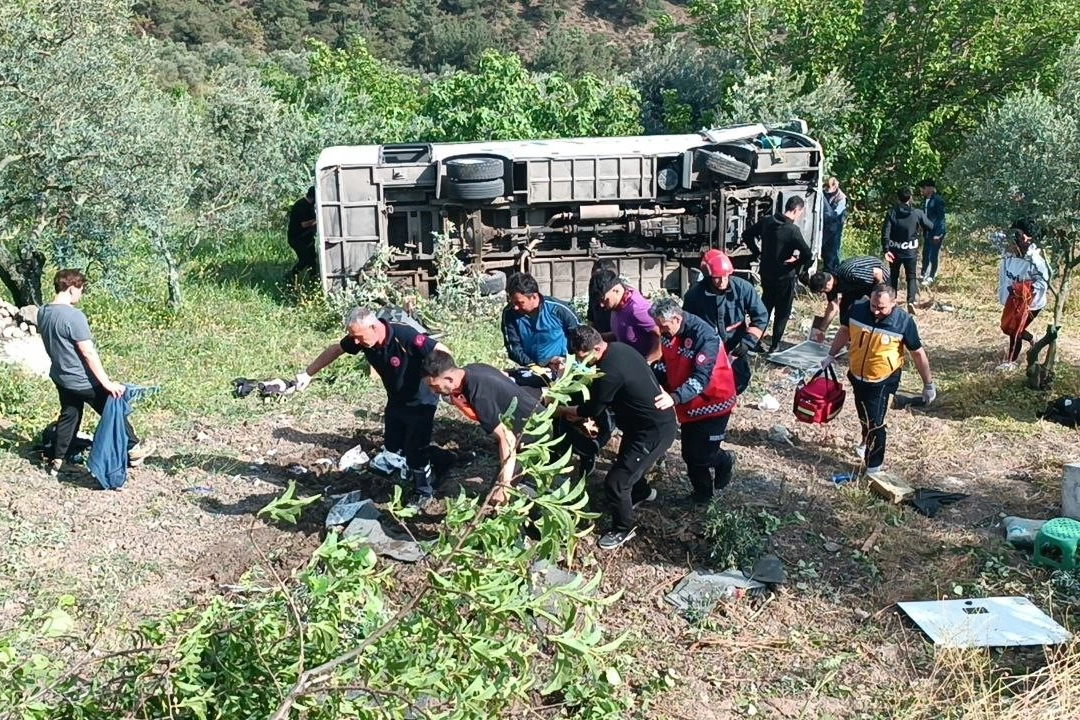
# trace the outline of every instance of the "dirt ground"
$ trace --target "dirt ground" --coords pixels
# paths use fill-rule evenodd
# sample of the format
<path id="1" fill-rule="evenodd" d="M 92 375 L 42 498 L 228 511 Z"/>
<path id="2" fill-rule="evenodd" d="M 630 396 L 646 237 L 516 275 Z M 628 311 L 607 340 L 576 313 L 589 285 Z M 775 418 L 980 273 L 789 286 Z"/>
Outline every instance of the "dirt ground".
<path id="1" fill-rule="evenodd" d="M 689 491 L 676 445 L 656 479 L 661 498 L 640 512 L 640 537 L 614 553 L 585 552 L 582 564 L 604 570 L 606 592 L 625 591 L 605 617 L 611 633 L 629 631 L 633 667 L 624 676 L 649 691 L 654 704 L 647 716 L 703 720 L 751 715 L 781 718 L 895 717 L 897 704 L 929 689 L 934 656 L 930 643 L 894 607 L 895 601 L 992 594 L 1025 594 L 1047 610 L 1046 575 L 1003 541 L 999 521 L 1004 514 L 1046 519 L 1059 513 L 1061 463 L 1075 459 L 1077 431 L 1035 420 L 1030 408 L 1046 401 L 1017 403 L 1009 393 L 1021 393 L 1022 375 L 995 373 L 1003 346 L 994 305 L 963 286 L 950 291 L 947 280 L 933 298 L 954 311 L 924 310 L 917 319 L 939 381 L 940 403 L 930 408 L 890 411 L 887 467 L 914 486 L 968 493 L 969 497 L 932 519 L 875 498 L 857 484 L 835 486 L 830 476 L 853 468 L 858 425 L 852 403 L 828 426 L 798 425 L 790 412 L 795 379 L 790 371 L 759 360 L 754 383 L 731 421 L 728 446 L 739 454 L 734 481 L 721 500 L 731 507 L 749 507 L 769 521 L 771 549 L 783 560 L 789 584 L 766 596 L 723 604 L 706 620 L 691 626 L 662 599 L 691 568 L 710 566 L 710 549 L 702 533 L 703 513 L 673 503 Z M 363 409 L 302 396 L 272 408 L 251 402 L 250 420 L 237 426 L 205 422 L 154 440 L 159 450 L 120 492 L 100 491 L 88 476 L 76 471 L 51 480 L 31 463 L 31 452 L 0 458 L 0 568 L 0 631 L 31 608 L 65 592 L 84 598 L 81 612 L 100 628 L 114 628 L 229 589 L 243 573 L 268 563 L 285 573 L 304 564 L 321 539 L 325 502 L 306 512 L 298 528 L 271 527 L 254 514 L 294 478 L 303 492 L 331 495 L 359 488 L 384 501 L 391 485 L 369 474 L 341 474 L 326 467 L 359 442 L 372 455 L 379 447 L 381 390 L 373 389 Z M 441 490 L 476 489 L 494 470 L 494 444 L 444 406 L 434 440 L 445 447 L 476 449 L 480 457 L 447 473 Z M 1029 651 L 999 657 L 1002 665 L 1025 666 L 1039 662 Z M 814 308 L 803 299 L 789 333 L 807 324 Z M 765 391 L 779 399 L 781 410 L 770 413 L 755 408 Z M 1080 345 L 1070 337 L 1061 348 L 1066 363 L 1080 359 Z M 791 432 L 791 443 L 770 441 L 769 430 L 779 424 Z M 917 373 L 908 369 L 902 391 L 919 392 Z"/>

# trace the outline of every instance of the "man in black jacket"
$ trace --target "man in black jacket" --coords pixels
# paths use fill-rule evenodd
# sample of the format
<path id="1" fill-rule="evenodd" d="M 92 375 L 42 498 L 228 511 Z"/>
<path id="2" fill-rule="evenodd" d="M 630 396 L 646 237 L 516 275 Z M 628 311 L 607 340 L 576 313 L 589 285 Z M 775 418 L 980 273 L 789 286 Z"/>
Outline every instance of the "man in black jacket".
<path id="1" fill-rule="evenodd" d="M 929 220 L 923 211 L 912 206 L 912 192 L 910 188 L 904 187 L 897 192 L 898 204 L 887 213 L 882 230 L 882 243 L 885 260 L 890 264 L 890 284 L 894 290 L 898 289 L 900 269 L 904 269 L 907 288 L 907 313 L 915 315 L 915 304 L 918 290 L 917 265 L 919 254 L 919 230 L 922 229 L 929 233 L 935 231 L 934 223 Z"/>
<path id="2" fill-rule="evenodd" d="M 316 242 L 317 222 L 315 208 L 315 189 L 313 185 L 308 190 L 304 197 L 297 200 L 291 208 L 288 219 L 287 242 L 297 256 L 297 262 L 287 274 L 287 279 L 295 279 L 302 270 L 309 269 L 317 273 L 318 269 Z"/>
<path id="3" fill-rule="evenodd" d="M 742 393 L 750 383 L 752 373 L 747 353 L 757 347 L 768 323 L 769 314 L 752 283 L 735 275 L 734 267 L 726 254 L 715 248 L 704 253 L 701 266 L 703 278 L 688 290 L 683 300 L 683 309 L 707 322 L 719 336 L 731 361 L 738 393 Z"/>
<path id="4" fill-rule="evenodd" d="M 571 336 L 571 349 L 581 362 L 589 358 L 601 373 L 590 385 L 589 398 L 577 406 L 559 409 L 560 415 L 568 419 L 596 418 L 610 406 L 616 423 L 622 432 L 618 454 L 604 481 L 612 513 L 612 528 L 599 539 L 599 548 L 607 550 L 616 549 L 635 535 L 634 507 L 656 499 L 656 491 L 650 487 L 645 475 L 666 452 L 675 439 L 677 426 L 673 400 L 659 385 L 653 372 L 642 355 L 630 346 L 618 342 L 606 343 L 594 328 L 580 325 Z"/>
<path id="5" fill-rule="evenodd" d="M 763 218 L 745 231 L 743 239 L 754 255 L 760 258 L 759 270 L 762 286 L 762 299 L 767 311 L 775 314 L 769 353 L 775 352 L 779 349 L 786 326 L 791 314 L 797 278 L 800 273 L 809 269 L 814 260 L 812 251 L 805 241 L 797 224 L 805 213 L 805 202 L 801 197 L 791 196 L 786 201 L 783 214 L 774 215 Z"/>

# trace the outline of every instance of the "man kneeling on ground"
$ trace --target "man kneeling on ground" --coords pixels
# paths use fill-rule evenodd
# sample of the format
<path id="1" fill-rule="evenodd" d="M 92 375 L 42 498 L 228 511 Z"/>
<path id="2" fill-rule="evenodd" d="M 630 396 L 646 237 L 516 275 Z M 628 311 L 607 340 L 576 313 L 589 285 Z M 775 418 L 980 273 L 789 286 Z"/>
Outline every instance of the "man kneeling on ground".
<path id="1" fill-rule="evenodd" d="M 841 326 L 846 325 L 851 307 L 859 300 L 867 297 L 875 286 L 888 280 L 889 276 L 889 268 L 882 259 L 871 256 L 859 256 L 843 261 L 834 272 L 820 271 L 811 276 L 809 280 L 809 288 L 813 293 L 825 294 L 827 305 L 822 317 L 816 321 L 810 339 L 816 342 L 825 342 L 828 328 L 834 318 L 839 314 Z"/>
<path id="2" fill-rule="evenodd" d="M 479 423 L 484 432 L 496 438 L 499 450 L 500 470 L 489 501 L 496 506 L 506 501 L 508 491 L 521 471 L 516 462 L 517 449 L 529 418 L 541 408 L 541 393 L 537 389 L 519 386 L 497 368 L 476 362 L 460 369 L 449 354 L 440 350 L 434 352 L 424 360 L 423 369 L 425 383 L 434 393 L 445 397 L 468 418 Z M 579 454 L 593 446 L 592 441 L 581 434 L 566 428 L 565 423 L 555 422 L 552 433 L 562 442 L 569 442 Z M 509 427 L 502 421 L 503 416 L 516 401 Z M 565 451 L 565 447 L 555 449 L 555 454 L 561 456 Z"/>
<path id="3" fill-rule="evenodd" d="M 611 507 L 612 521 L 611 529 L 599 539 L 599 548 L 607 550 L 616 549 L 635 535 L 634 507 L 656 499 L 656 491 L 650 487 L 645 475 L 665 453 L 674 440 L 677 429 L 676 419 L 671 400 L 661 388 L 644 357 L 632 347 L 618 342 L 606 343 L 594 328 L 582 325 L 573 331 L 570 347 L 578 359 L 595 365 L 601 374 L 589 386 L 589 399 L 574 407 L 560 408 L 559 413 L 569 419 L 596 418 L 608 407 L 613 411 L 615 423 L 622 431 L 618 454 L 605 479 L 606 492 Z"/>
<path id="4" fill-rule="evenodd" d="M 681 430 L 681 449 L 693 490 L 691 498 L 695 504 L 706 504 L 712 499 L 714 491 L 726 487 L 730 482 L 735 460 L 734 453 L 722 449 L 730 416 L 737 402 L 736 384 L 730 362 L 718 335 L 706 322 L 681 308 L 674 298 L 662 298 L 653 304 L 650 312 L 662 334 L 661 342 L 664 372 L 663 385 L 673 403 Z"/>

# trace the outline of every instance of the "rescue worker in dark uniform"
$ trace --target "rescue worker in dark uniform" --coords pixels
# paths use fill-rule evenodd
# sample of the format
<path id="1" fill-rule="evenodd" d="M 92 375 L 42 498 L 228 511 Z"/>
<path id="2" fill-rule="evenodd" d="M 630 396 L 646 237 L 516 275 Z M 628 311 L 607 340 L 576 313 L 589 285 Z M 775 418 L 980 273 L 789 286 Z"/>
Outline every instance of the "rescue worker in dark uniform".
<path id="1" fill-rule="evenodd" d="M 661 384 L 673 399 L 678 421 L 681 427 L 681 450 L 693 491 L 690 499 L 697 504 L 706 504 L 712 499 L 714 491 L 726 487 L 730 482 L 736 458 L 733 452 L 722 449 L 730 416 L 738 400 L 734 374 L 724 347 L 715 331 L 702 319 L 682 309 L 674 298 L 663 298 L 655 302 L 650 311 L 662 333 L 663 376 Z"/>
<path id="2" fill-rule="evenodd" d="M 363 354 L 381 379 L 387 394 L 387 403 L 384 413 L 384 449 L 371 462 L 372 467 L 387 473 L 400 470 L 403 477 L 411 478 L 417 496 L 412 505 L 423 511 L 434 497 L 435 482 L 429 458 L 435 410 L 438 400 L 425 383 L 421 382 L 423 360 L 436 350 L 448 351 L 445 346 L 408 325 L 380 320 L 372 310 L 357 307 L 350 312 L 345 322 L 346 334 L 339 342 L 329 346 L 296 377 L 295 386 L 297 391 L 302 391 L 310 384 L 312 376 L 344 354 Z"/>
<path id="3" fill-rule="evenodd" d="M 297 261 L 286 277 L 290 280 L 295 279 L 303 270 L 308 269 L 318 273 L 318 255 L 316 246 L 317 222 L 315 207 L 315 189 L 313 185 L 308 190 L 304 197 L 297 200 L 291 208 L 288 217 L 287 242 L 296 255 Z"/>
<path id="4" fill-rule="evenodd" d="M 688 290 L 683 301 L 683 310 L 705 321 L 722 340 L 734 374 L 737 391 L 740 395 L 749 384 L 752 376 L 748 353 L 758 347 L 768 321 L 768 312 L 753 285 L 746 280 L 736 276 L 730 258 L 720 250 L 712 249 L 704 254 L 701 265 L 703 278 Z"/>
<path id="5" fill-rule="evenodd" d="M 908 314 L 915 316 L 918 287 L 918 279 L 916 273 L 919 251 L 919 233 L 920 229 L 928 233 L 935 231 L 935 225 L 927 217 L 923 211 L 912 206 L 912 193 L 910 188 L 904 187 L 897 192 L 898 203 L 887 214 L 882 226 L 882 244 L 884 256 L 889 265 L 890 271 L 889 282 L 894 290 L 898 290 L 900 270 L 904 270 L 907 289 L 906 300 Z"/>
<path id="6" fill-rule="evenodd" d="M 580 361 L 589 361 L 597 367 L 599 374 L 590 384 L 588 399 L 576 406 L 559 408 L 560 416 L 572 421 L 583 418 L 596 418 L 609 406 L 613 412 L 615 422 L 622 431 L 618 454 L 605 479 L 605 485 L 612 515 L 612 528 L 599 539 L 600 549 L 613 550 L 635 536 L 634 509 L 641 504 L 656 499 L 656 491 L 650 487 L 645 475 L 667 451 L 676 437 L 677 427 L 672 398 L 662 390 L 644 357 L 631 346 L 618 342 L 606 343 L 596 329 L 589 326 L 582 326 L 574 330 L 571 340 L 571 349 Z"/>
<path id="7" fill-rule="evenodd" d="M 808 271 L 814 261 L 811 248 L 805 242 L 798 224 L 803 218 L 806 209 L 803 197 L 789 196 L 785 203 L 783 213 L 765 217 L 744 231 L 743 240 L 759 261 L 759 271 L 762 287 L 762 299 L 767 311 L 773 315 L 773 330 L 768 353 L 779 351 L 786 326 L 790 318 L 794 300 L 797 277 Z"/>

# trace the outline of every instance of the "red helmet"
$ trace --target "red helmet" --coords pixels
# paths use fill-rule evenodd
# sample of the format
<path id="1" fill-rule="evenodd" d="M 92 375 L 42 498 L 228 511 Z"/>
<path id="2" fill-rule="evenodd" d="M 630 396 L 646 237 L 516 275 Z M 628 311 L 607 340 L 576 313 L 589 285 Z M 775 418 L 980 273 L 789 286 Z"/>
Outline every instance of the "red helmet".
<path id="1" fill-rule="evenodd" d="M 710 249 L 703 255 L 701 265 L 702 272 L 706 275 L 713 278 L 721 278 L 731 276 L 735 271 L 732 263 L 729 257 L 722 251 L 715 249 Z"/>

